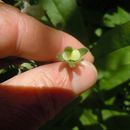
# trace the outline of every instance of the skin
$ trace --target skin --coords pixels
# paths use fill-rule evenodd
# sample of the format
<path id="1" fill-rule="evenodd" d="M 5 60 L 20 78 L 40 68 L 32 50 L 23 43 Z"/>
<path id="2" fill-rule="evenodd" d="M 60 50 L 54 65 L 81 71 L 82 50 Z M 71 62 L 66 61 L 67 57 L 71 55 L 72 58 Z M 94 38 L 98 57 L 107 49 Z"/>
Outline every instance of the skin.
<path id="1" fill-rule="evenodd" d="M 0 129 L 5 130 L 37 130 L 40 126 L 44 124 L 51 119 L 69 103 L 74 99 L 80 94 L 90 88 L 96 81 L 97 73 L 95 68 L 92 63 L 93 63 L 94 59 L 90 51 L 85 55 L 85 59 L 80 65 L 73 69 L 69 68 L 66 64 L 56 61 L 56 55 L 63 52 L 64 48 L 71 45 L 74 48 L 78 48 L 85 47 L 79 41 L 70 35 L 66 33 L 49 27 L 41 23 L 33 18 L 22 13 L 18 10 L 10 6 L 0 2 L 0 58 L 4 58 L 8 56 L 13 56 L 36 60 L 41 62 L 44 61 L 53 61 L 53 63 L 45 65 L 42 65 L 36 68 L 14 77 L 0 84 Z"/>

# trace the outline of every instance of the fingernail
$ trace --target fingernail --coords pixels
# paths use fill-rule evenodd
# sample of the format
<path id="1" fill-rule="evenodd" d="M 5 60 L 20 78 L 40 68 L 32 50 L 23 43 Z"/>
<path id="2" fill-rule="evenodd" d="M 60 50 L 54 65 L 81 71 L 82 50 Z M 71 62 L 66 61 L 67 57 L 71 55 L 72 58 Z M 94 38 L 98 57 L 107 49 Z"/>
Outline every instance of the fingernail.
<path id="1" fill-rule="evenodd" d="M 81 62 L 81 66 L 80 64 L 72 73 L 72 87 L 73 89 L 76 94 L 79 94 L 85 91 L 95 84 L 97 77 L 97 71 L 93 64 L 89 62 L 84 60 L 84 61 Z"/>

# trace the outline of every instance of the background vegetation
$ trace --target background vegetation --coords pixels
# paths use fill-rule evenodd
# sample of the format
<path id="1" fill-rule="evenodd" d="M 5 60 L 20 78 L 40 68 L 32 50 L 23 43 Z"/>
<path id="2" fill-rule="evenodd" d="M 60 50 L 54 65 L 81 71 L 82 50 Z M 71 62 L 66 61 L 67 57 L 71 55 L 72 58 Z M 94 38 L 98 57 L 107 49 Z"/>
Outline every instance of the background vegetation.
<path id="1" fill-rule="evenodd" d="M 21 9 L 21 11 L 33 16 L 42 22 L 48 25 L 65 31 L 69 33 L 77 38 L 87 46 L 88 46 L 93 53 L 95 57 L 95 64 L 99 72 L 97 84 L 89 91 L 84 93 L 78 98 L 73 102 L 62 112 L 53 120 L 44 125 L 40 130 L 130 130 L 130 64 L 130 13 L 129 15 L 130 7 L 130 1 L 126 0 L 72 0 L 30 0 L 26 1 L 22 0 L 4 0 L 8 3 L 17 7 Z M 0 80 L 1 82 L 11 77 L 16 74 L 28 70 L 38 65 L 33 61 L 17 60 L 17 58 L 7 58 L 5 59 L 1 59 L 0 64 Z"/>

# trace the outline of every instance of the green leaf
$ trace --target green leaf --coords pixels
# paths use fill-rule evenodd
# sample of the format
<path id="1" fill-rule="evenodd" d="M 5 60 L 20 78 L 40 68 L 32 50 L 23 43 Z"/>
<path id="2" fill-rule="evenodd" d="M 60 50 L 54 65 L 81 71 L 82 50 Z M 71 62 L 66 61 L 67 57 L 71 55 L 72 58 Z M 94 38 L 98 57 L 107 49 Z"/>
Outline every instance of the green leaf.
<path id="1" fill-rule="evenodd" d="M 130 22 L 127 23 L 116 28 L 107 33 L 99 40 L 97 44 L 92 50 L 95 57 L 96 62 L 96 67 L 98 68 L 99 76 L 99 82 L 98 84 L 100 89 L 105 90 L 109 90 L 114 88 L 130 79 L 130 44 Z"/>
<path id="2" fill-rule="evenodd" d="M 0 69 L 0 75 L 6 73 L 8 71 L 5 69 Z"/>
<path id="3" fill-rule="evenodd" d="M 102 110 L 103 118 L 105 120 L 111 117 L 116 116 L 122 116 L 129 115 L 125 112 L 121 112 L 113 110 Z"/>
<path id="4" fill-rule="evenodd" d="M 81 16 L 80 11 L 75 0 L 39 0 L 40 5 L 44 11 L 44 18 L 45 16 L 48 20 L 48 24 L 59 29 L 64 30 L 64 31 L 69 33 L 77 38 L 83 42 L 86 42 L 87 39 L 88 41 L 87 34 L 85 27 L 84 22 Z M 45 22 L 46 23 L 47 19 Z"/>
<path id="5" fill-rule="evenodd" d="M 82 112 L 84 113 L 80 116 L 80 120 L 83 125 L 89 125 L 97 123 L 97 116 L 91 111 L 93 110 L 86 110 L 86 109 Z"/>
<path id="6" fill-rule="evenodd" d="M 99 40 L 95 46 L 92 50 L 92 51 L 94 55 L 96 60 L 100 60 L 98 59 L 102 58 L 108 54 L 116 50 L 130 45 L 130 22 L 127 22 L 127 23 L 117 27 L 114 29 L 113 29 L 102 36 Z"/>
<path id="7" fill-rule="evenodd" d="M 29 70 L 34 68 L 35 67 L 30 64 L 32 63 L 24 62 L 26 63 L 22 63 L 20 66 L 20 69 L 24 69 Z"/>
<path id="8" fill-rule="evenodd" d="M 110 27 L 115 27 L 115 26 L 123 24 L 129 21 L 130 21 L 130 14 L 123 9 L 119 7 L 117 8 L 117 12 L 115 12 L 112 14 L 108 14 L 108 13 L 104 15 L 104 18 L 103 18 L 105 26 Z"/>
<path id="9" fill-rule="evenodd" d="M 80 53 L 81 57 L 85 55 L 88 51 L 88 49 L 86 48 L 82 48 L 78 49 Z"/>
<path id="10" fill-rule="evenodd" d="M 117 86 L 118 85 L 122 84 L 122 83 L 127 81 L 130 80 L 130 46 L 129 46 L 119 49 L 118 50 L 111 53 L 102 58 L 97 62 L 97 66 L 99 70 L 99 73 L 103 73 L 103 77 L 101 78 L 99 82 L 100 88 L 104 90 L 108 90 L 113 88 Z"/>
<path id="11" fill-rule="evenodd" d="M 101 28 L 97 28 L 95 31 L 95 33 L 97 37 L 101 37 L 102 33 L 103 35 L 103 30 Z"/>
<path id="12" fill-rule="evenodd" d="M 75 127 L 71 130 L 79 130 L 79 128 L 77 127 Z"/>

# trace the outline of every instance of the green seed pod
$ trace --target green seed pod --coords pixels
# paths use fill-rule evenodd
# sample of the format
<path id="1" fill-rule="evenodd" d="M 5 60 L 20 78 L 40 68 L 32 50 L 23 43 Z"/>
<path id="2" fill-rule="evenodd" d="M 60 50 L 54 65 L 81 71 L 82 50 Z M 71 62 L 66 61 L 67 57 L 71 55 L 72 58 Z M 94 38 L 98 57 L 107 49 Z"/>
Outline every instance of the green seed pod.
<path id="1" fill-rule="evenodd" d="M 62 62 L 68 63 L 68 65 L 72 68 L 73 68 L 82 61 L 82 57 L 88 52 L 88 49 L 84 48 L 76 49 L 71 48 L 73 47 L 67 47 L 65 48 L 63 53 L 57 56 L 57 59 Z"/>

